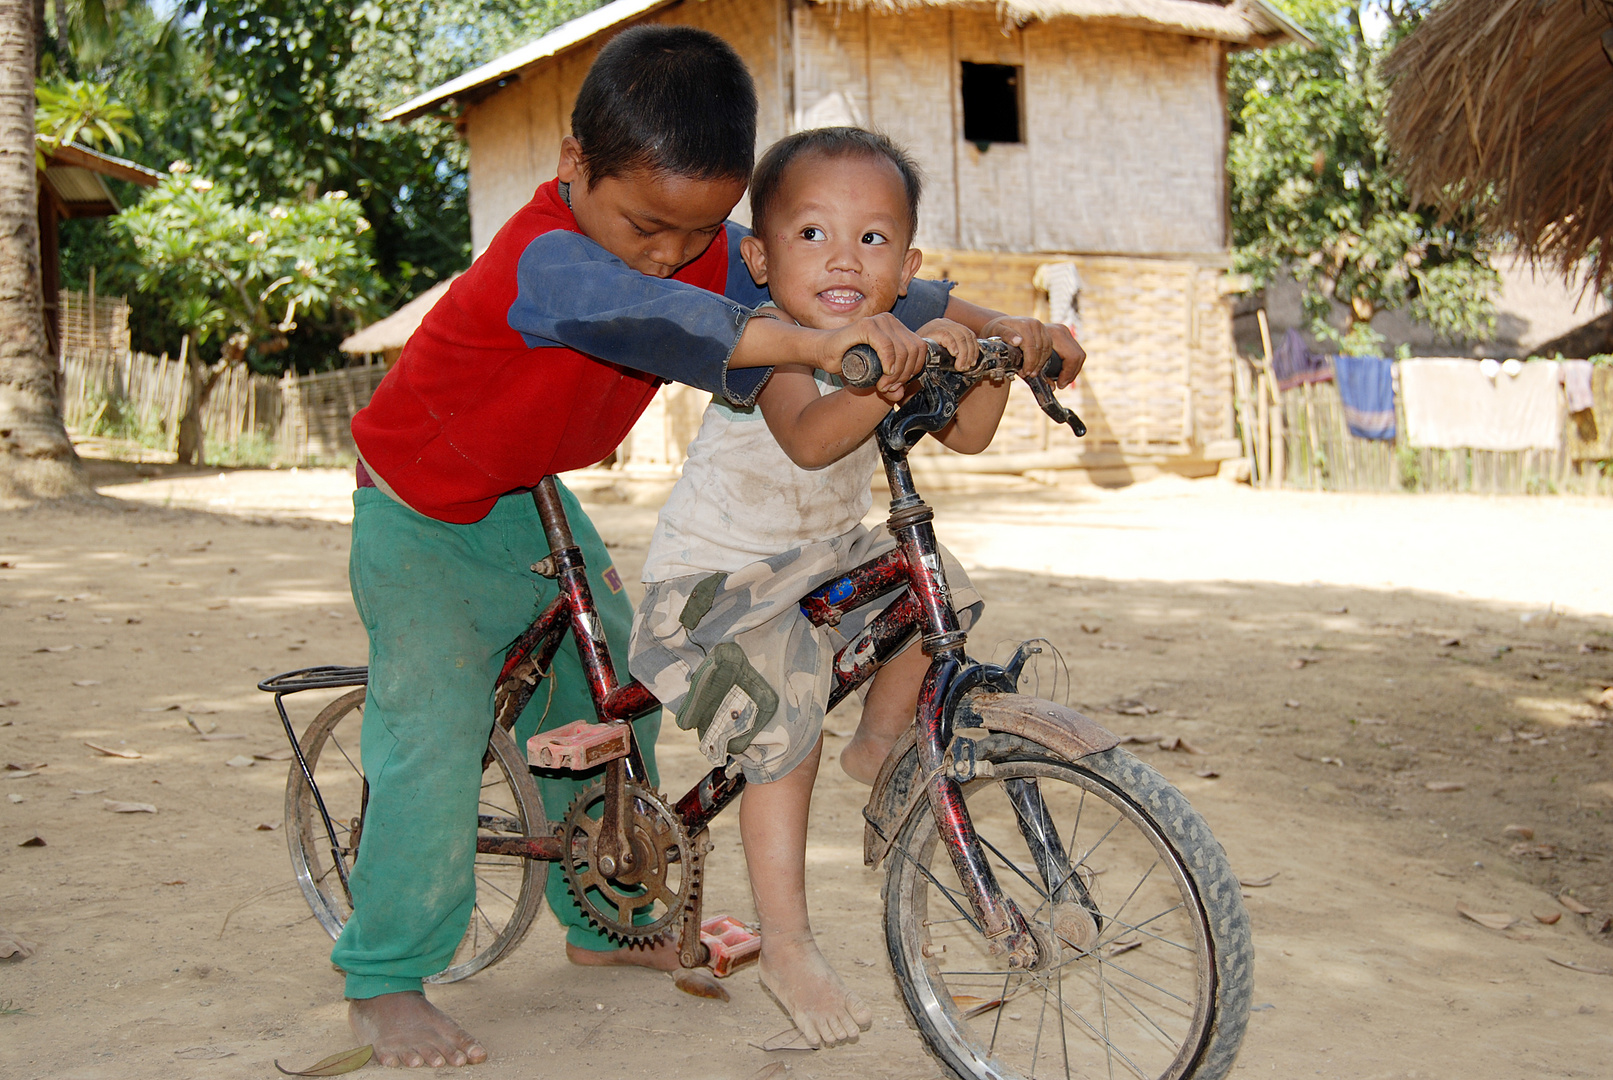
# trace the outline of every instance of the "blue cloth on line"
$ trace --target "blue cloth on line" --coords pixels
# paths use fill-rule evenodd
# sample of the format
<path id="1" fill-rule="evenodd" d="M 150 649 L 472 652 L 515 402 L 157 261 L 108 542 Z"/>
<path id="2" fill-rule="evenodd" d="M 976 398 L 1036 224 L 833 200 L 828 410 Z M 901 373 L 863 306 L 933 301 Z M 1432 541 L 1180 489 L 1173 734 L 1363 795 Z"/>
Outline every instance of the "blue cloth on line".
<path id="1" fill-rule="evenodd" d="M 1303 337 L 1298 330 L 1290 329 L 1278 344 L 1272 357 L 1273 371 L 1280 391 L 1286 391 L 1303 384 L 1333 380 L 1333 372 L 1326 356 L 1310 351 Z"/>
<path id="2" fill-rule="evenodd" d="M 1347 425 L 1351 434 L 1360 438 L 1393 441 L 1396 434 L 1396 420 L 1391 359 L 1386 358 L 1346 356 L 1335 357 L 1335 374 Z"/>

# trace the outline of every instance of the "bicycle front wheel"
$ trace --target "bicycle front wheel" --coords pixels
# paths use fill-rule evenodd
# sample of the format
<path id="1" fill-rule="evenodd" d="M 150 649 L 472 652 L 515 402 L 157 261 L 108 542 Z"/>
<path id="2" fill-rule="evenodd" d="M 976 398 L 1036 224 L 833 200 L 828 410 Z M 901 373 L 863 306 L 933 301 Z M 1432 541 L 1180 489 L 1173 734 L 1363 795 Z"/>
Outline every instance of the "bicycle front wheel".
<path id="1" fill-rule="evenodd" d="M 907 820 L 886 858 L 885 927 L 892 966 L 913 1020 L 934 1055 L 955 1076 L 969 1080 L 1133 1077 L 1142 1080 L 1218 1080 L 1230 1070 L 1244 1031 L 1252 989 L 1252 943 L 1238 883 L 1202 818 L 1162 776 L 1120 748 L 1069 762 L 1046 748 L 1011 735 L 994 734 L 976 744 L 979 760 L 991 763 L 963 788 L 968 812 L 1000 885 L 1052 949 L 1039 971 L 1012 971 L 975 927 L 973 914 L 925 804 Z"/>
<path id="2" fill-rule="evenodd" d="M 316 718 L 301 738 L 301 747 L 332 822 L 338 843 L 333 849 L 316 801 L 295 759 L 291 764 L 286 793 L 287 842 L 298 883 L 318 922 L 334 940 L 353 910 L 342 876 L 350 873 L 360 845 L 368 793 L 360 756 L 365 689 L 357 689 L 331 702 Z M 498 961 L 521 942 L 542 903 L 550 864 L 512 856 L 477 853 L 475 864 L 476 897 L 469 925 L 448 967 L 425 981 L 435 983 L 456 982 Z M 543 807 L 525 762 L 509 733 L 495 725 L 483 774 L 478 809 L 477 836 L 539 836 L 550 832 Z"/>

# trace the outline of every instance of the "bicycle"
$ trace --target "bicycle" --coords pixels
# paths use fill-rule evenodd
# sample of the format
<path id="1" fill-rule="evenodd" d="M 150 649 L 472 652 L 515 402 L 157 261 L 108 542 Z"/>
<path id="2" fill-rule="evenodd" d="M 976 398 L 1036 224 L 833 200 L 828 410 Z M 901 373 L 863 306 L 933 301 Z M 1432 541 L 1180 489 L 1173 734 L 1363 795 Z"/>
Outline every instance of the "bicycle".
<path id="1" fill-rule="evenodd" d="M 895 593 L 895 599 L 836 655 L 831 709 L 917 635 L 931 660 L 913 724 L 884 762 L 865 809 L 865 864 L 884 869 L 884 930 L 891 965 L 911 1020 L 937 1061 L 962 1080 L 1130 1074 L 1149 1080 L 1218 1080 L 1230 1071 L 1246 1026 L 1252 989 L 1252 941 L 1238 881 L 1202 818 L 1168 781 L 1120 747 L 1118 738 L 1073 709 L 1016 692 L 1035 645 L 1024 643 L 1004 666 L 969 658 L 940 560 L 931 509 L 915 490 L 907 452 L 951 420 L 962 396 L 982 379 L 1011 377 L 1021 361 L 1017 348 L 987 338 L 976 367 L 960 372 L 936 345 L 912 395 L 875 432 L 892 495 L 889 525 L 898 547 L 807 593 L 800 608 L 815 625 L 836 625 L 843 614 Z M 539 908 L 550 868 L 557 865 L 589 919 L 624 944 L 675 934 L 682 966 L 723 968 L 737 961 L 723 937 L 701 933 L 701 885 L 707 826 L 746 786 L 737 768 L 716 767 L 675 802 L 650 789 L 629 721 L 659 706 L 637 681 L 618 685 L 553 477 L 532 491 L 551 550 L 532 570 L 558 581 L 558 597 L 509 648 L 499 677 L 478 822 L 476 911 L 451 965 L 429 981 L 454 982 L 494 963 L 518 944 Z M 331 701 L 298 740 L 282 699 L 304 689 L 363 686 L 365 668 L 319 667 L 265 679 L 295 754 L 287 786 L 288 843 L 299 883 L 319 922 L 335 938 L 351 909 L 346 876 L 361 841 L 367 787 L 359 765 L 343 745 L 362 718 L 362 688 Z M 568 630 L 588 673 L 597 715 L 533 737 L 524 760 L 509 731 L 538 689 Z M 558 824 L 547 822 L 530 770 L 544 767 L 598 773 Z M 1045 373 L 1026 377 L 1043 412 L 1081 436 L 1085 425 L 1057 401 Z M 882 374 L 874 351 L 859 346 L 842 365 L 847 383 L 871 386 Z"/>

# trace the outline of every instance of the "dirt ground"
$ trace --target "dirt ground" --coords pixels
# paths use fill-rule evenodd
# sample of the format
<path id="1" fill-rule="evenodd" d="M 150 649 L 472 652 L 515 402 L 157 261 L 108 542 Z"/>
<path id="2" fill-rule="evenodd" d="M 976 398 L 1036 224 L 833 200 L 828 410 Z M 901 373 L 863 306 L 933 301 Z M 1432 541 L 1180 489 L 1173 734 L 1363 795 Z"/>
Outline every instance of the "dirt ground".
<path id="1" fill-rule="evenodd" d="M 1041 663 L 1042 687 L 1123 734 L 1182 737 L 1202 755 L 1136 747 L 1200 807 L 1245 880 L 1274 879 L 1247 892 L 1257 945 L 1257 1005 L 1235 1076 L 1607 1078 L 1613 1058 L 1613 712 L 1599 703 L 1613 680 L 1613 504 L 1565 499 L 1329 496 L 1256 492 L 1215 481 L 1158 480 L 1120 491 L 1015 487 L 938 497 L 938 527 L 989 600 L 972 651 L 1001 657 L 1021 637 L 1044 636 L 1058 649 Z M 100 466 L 105 502 L 0 514 L 0 875 L 0 926 L 38 945 L 31 958 L 0 961 L 0 1077 L 264 1077 L 351 1045 L 328 944 L 290 879 L 282 817 L 284 762 L 229 763 L 285 747 L 260 678 L 288 667 L 364 661 L 366 643 L 346 590 L 348 476 L 330 472 L 235 472 Z M 880 938 L 878 877 L 861 867 L 861 787 L 828 767 L 815 802 L 809 873 L 819 933 L 830 958 L 877 1010 L 876 1025 L 856 1046 L 828 1052 L 768 1054 L 753 1046 L 788 1025 L 748 970 L 731 979 L 728 1005 L 682 995 L 664 975 L 571 968 L 547 914 L 511 959 L 433 997 L 481 1037 L 494 1057 L 475 1077 L 751 1078 L 777 1057 L 790 1077 L 930 1078 L 937 1072 L 904 1019 Z M 655 489 L 594 488 L 588 505 L 631 581 L 653 520 Z M 735 817 L 717 822 L 706 910 L 751 916 Z M 669 727 L 659 748 L 667 787 L 680 790 L 703 769 L 692 739 Z M 1499 932 L 1460 918 L 1456 905 L 1520 920 Z M 151 804 L 156 813 L 111 813 L 106 800 Z M 297 702 L 304 724 L 318 703 Z"/>

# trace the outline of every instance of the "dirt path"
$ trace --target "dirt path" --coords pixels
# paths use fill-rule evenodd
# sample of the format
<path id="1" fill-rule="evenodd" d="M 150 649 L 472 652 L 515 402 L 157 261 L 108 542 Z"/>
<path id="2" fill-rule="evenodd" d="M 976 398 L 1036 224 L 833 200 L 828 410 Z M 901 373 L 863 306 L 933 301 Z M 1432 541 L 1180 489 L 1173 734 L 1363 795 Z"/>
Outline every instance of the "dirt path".
<path id="1" fill-rule="evenodd" d="M 1208 482 L 941 499 L 939 528 L 991 601 L 973 648 L 980 656 L 1039 633 L 1066 659 L 1070 684 L 1046 656 L 1044 682 L 1120 733 L 1184 737 L 1202 756 L 1138 748 L 1201 808 L 1245 879 L 1276 878 L 1247 892 L 1258 948 L 1257 1010 L 1235 1075 L 1289 1077 L 1602 1077 L 1613 1057 L 1613 978 L 1555 967 L 1548 957 L 1613 970 L 1604 919 L 1613 914 L 1613 726 L 1595 701 L 1613 678 L 1613 570 L 1605 556 L 1613 504 L 1570 501 L 1268 495 Z M 0 701 L 0 761 L 28 767 L 0 773 L 0 926 L 39 944 L 32 959 L 0 961 L 0 998 L 25 1012 L 0 1017 L 0 1077 L 254 1077 L 272 1075 L 271 1060 L 303 1065 L 350 1043 L 324 937 L 291 884 L 281 828 L 284 763 L 229 764 L 285 745 L 256 681 L 268 673 L 319 662 L 362 662 L 365 643 L 345 586 L 347 477 L 326 472 L 224 474 L 106 474 L 109 505 L 0 514 Z M 787 1025 L 749 972 L 734 978 L 727 1006 L 683 996 L 664 977 L 570 968 L 550 923 L 540 922 L 512 959 L 435 997 L 482 1035 L 496 1057 L 478 1077 L 752 1077 L 771 1057 L 750 1046 Z M 936 1074 L 902 1017 L 878 930 L 878 879 L 861 867 L 860 789 L 829 767 L 816 802 L 810 880 L 828 954 L 879 1013 L 875 1027 L 852 1049 L 785 1057 L 789 1076 L 925 1078 Z M 601 491 L 589 505 L 631 579 L 654 509 Z M 734 820 L 717 823 L 708 909 L 750 915 Z M 668 788 L 681 788 L 702 769 L 692 742 L 669 730 L 660 748 Z M 1504 934 L 1458 918 L 1456 903 L 1523 920 Z M 106 799 L 155 805 L 156 814 L 109 812 Z M 1555 897 L 1566 889 L 1596 915 L 1571 915 Z M 1512 823 L 1535 829 L 1532 843 L 1501 835 Z M 106 757 L 84 743 L 142 755 Z"/>

